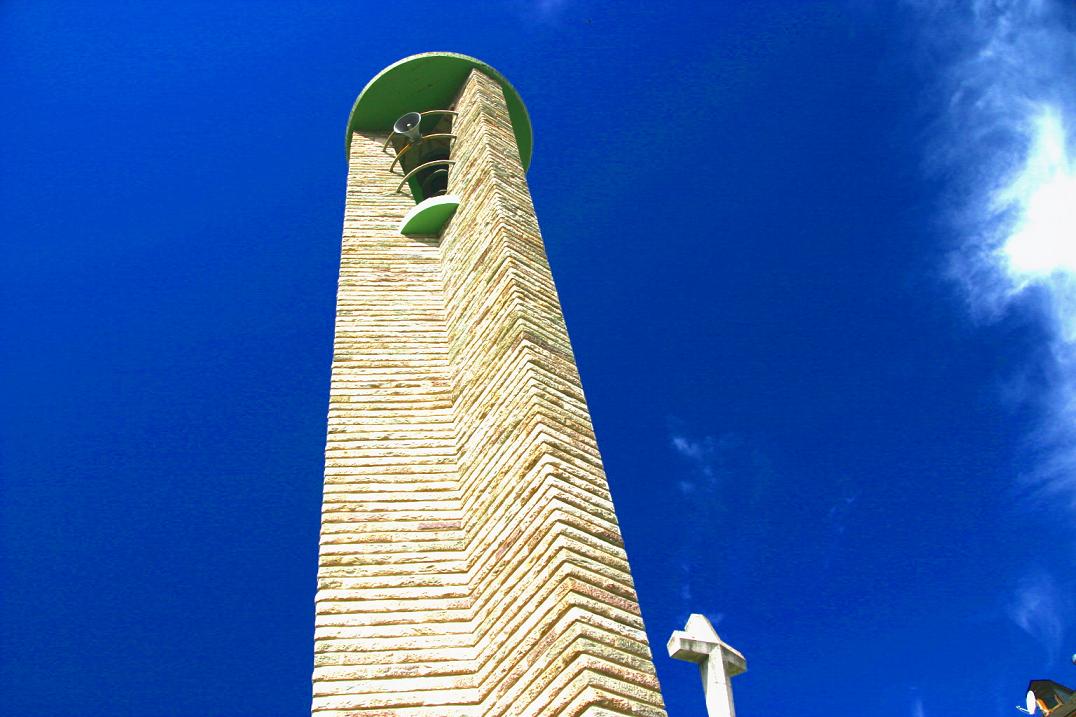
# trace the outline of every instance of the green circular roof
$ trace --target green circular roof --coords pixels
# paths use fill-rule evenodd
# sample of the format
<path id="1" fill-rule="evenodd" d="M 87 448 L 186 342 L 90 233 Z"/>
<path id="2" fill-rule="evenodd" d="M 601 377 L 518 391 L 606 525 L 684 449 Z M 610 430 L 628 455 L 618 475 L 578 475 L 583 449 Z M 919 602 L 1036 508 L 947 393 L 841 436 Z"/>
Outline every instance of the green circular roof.
<path id="1" fill-rule="evenodd" d="M 385 68 L 372 79 L 360 93 L 351 111 L 346 132 L 345 147 L 349 157 L 352 133 L 359 130 L 384 132 L 390 130 L 395 120 L 406 112 L 448 108 L 472 69 L 478 69 L 502 85 L 523 168 L 529 168 L 533 147 L 533 135 L 527 110 L 515 88 L 495 69 L 478 59 L 456 53 L 432 52 L 407 57 Z"/>

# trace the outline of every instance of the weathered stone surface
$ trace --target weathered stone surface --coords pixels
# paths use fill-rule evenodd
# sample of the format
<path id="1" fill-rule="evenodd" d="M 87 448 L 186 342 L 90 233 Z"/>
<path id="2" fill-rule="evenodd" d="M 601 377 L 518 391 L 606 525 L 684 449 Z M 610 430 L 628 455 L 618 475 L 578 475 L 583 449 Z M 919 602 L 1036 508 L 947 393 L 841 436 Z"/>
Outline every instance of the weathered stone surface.
<path id="1" fill-rule="evenodd" d="M 390 172 L 383 136 L 355 133 L 351 147 L 332 373 L 315 633 L 314 714 L 327 716 L 542 715 L 664 715 L 662 701 L 602 464 L 500 86 L 476 70 L 459 91 L 450 190 L 462 203 L 439 240 L 403 237 L 395 230 L 413 200 L 394 191 L 400 177 Z"/>

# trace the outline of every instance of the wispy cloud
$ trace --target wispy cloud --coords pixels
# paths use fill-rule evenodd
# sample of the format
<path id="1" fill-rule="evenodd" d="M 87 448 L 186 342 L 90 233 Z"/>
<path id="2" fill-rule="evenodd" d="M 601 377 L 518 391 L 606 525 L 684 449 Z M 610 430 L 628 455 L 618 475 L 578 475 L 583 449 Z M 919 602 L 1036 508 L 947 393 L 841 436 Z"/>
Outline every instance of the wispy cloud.
<path id="1" fill-rule="evenodd" d="M 548 16 L 555 14 L 561 11 L 566 4 L 566 0 L 537 0 L 534 4 L 537 10 L 543 15 Z"/>
<path id="2" fill-rule="evenodd" d="M 560 19 L 568 10 L 570 3 L 566 0 L 517 0 L 514 4 L 517 10 L 529 21 L 538 21 L 544 23 L 551 23 Z"/>
<path id="3" fill-rule="evenodd" d="M 859 493 L 842 498 L 837 502 L 832 505 L 827 514 L 827 519 L 834 532 L 838 535 L 843 534 L 846 530 L 846 523 L 848 515 L 852 512 L 855 503 L 859 497 Z"/>
<path id="4" fill-rule="evenodd" d="M 717 438 L 711 436 L 691 437 L 681 430 L 670 433 L 670 447 L 689 464 L 690 470 L 680 475 L 676 483 L 677 487 L 684 499 L 690 501 L 694 511 L 700 512 L 708 517 L 713 515 L 717 508 L 717 476 L 727 458 L 725 454 L 739 442 L 735 437 L 728 435 Z M 698 561 L 694 553 L 697 548 L 693 543 L 701 539 L 693 530 L 685 544 L 691 544 L 691 548 L 687 554 L 680 557 L 679 564 L 681 587 L 681 601 L 686 609 L 697 609 L 694 585 L 696 581 L 695 566 Z"/>
<path id="5" fill-rule="evenodd" d="M 1026 578 L 1016 590 L 1007 611 L 1009 617 L 1016 625 L 1042 645 L 1051 660 L 1056 659 L 1060 653 L 1067 625 L 1068 614 L 1070 607 L 1068 600 L 1050 575 L 1043 573 L 1036 573 Z"/>
<path id="6" fill-rule="evenodd" d="M 971 307 L 980 317 L 995 318 L 1017 306 L 1039 312 L 1047 337 L 1045 372 L 1050 376 L 1046 395 L 1023 395 L 1018 398 L 1042 406 L 1043 427 L 1031 441 L 1044 457 L 1027 484 L 1076 510 L 1076 157 L 1073 153 L 1076 113 L 1076 5 L 1062 0 L 980 0 L 969 3 L 918 0 L 910 3 L 918 11 L 932 62 L 940 62 L 942 82 L 935 106 L 942 118 L 930 160 L 956 184 L 951 217 L 964 238 L 953 262 L 953 273 L 966 288 Z"/>
<path id="7" fill-rule="evenodd" d="M 922 699 L 917 697 L 913 702 L 912 709 L 911 713 L 912 717 L 925 717 L 926 715 Z"/>
<path id="8" fill-rule="evenodd" d="M 689 461 L 700 475 L 708 479 L 713 479 L 729 460 L 729 454 L 741 446 L 742 440 L 734 434 L 725 434 L 719 437 L 707 436 L 699 438 L 692 438 L 680 433 L 674 433 L 670 438 L 673 449 L 681 456 Z M 689 491 L 697 488 L 697 483 L 692 482 Z"/>
<path id="9" fill-rule="evenodd" d="M 771 479 L 772 470 L 766 456 L 754 442 L 736 433 L 730 432 L 717 435 L 700 435 L 673 421 L 669 435 L 669 447 L 681 460 L 681 468 L 675 471 L 685 521 L 681 528 L 679 564 L 682 603 L 686 611 L 706 611 L 712 618 L 721 605 L 708 605 L 706 601 L 714 599 L 712 592 L 712 575 L 698 575 L 700 565 L 708 565 L 716 530 L 742 530 L 744 517 L 766 492 Z M 718 569 L 711 563 L 705 572 Z"/>

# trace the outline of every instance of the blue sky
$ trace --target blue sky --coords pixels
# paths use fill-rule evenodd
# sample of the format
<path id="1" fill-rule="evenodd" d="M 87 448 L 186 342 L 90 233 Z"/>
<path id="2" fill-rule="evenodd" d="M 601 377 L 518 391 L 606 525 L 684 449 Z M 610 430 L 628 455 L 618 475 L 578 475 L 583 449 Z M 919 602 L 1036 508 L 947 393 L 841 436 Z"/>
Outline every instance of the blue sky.
<path id="1" fill-rule="evenodd" d="M 0 326 L 0 713 L 15 715 L 301 715 L 308 712 L 317 534 L 336 274 L 346 169 L 341 136 L 354 95 L 382 67 L 413 52 L 450 49 L 483 58 L 511 79 L 529 106 L 537 141 L 529 178 L 609 476 L 671 716 L 703 712 L 695 668 L 665 658 L 664 641 L 694 611 L 707 613 L 750 665 L 735 684 L 739 715 L 772 714 L 790 699 L 805 716 L 1013 715 L 1032 676 L 1076 683 L 1067 655 L 1076 651 L 1076 158 L 1076 9 L 1063 1 L 610 3 L 561 1 L 423 5 L 417 12 L 383 3 L 217 3 L 6 2 L 0 8 L 0 75 L 7 107 L 0 139 Z"/>

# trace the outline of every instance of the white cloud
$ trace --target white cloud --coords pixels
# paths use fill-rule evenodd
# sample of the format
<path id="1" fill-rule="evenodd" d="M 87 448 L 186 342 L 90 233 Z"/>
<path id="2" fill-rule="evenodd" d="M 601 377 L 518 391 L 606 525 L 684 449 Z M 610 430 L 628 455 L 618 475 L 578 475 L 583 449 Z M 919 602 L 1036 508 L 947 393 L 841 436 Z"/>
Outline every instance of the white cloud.
<path id="1" fill-rule="evenodd" d="M 1076 113 L 1076 4 L 1057 0 L 979 0 L 975 2 L 912 2 L 919 12 L 931 58 L 941 58 L 943 82 L 936 106 L 944 116 L 932 159 L 961 189 L 954 195 L 952 215 L 964 239 L 954 261 L 954 273 L 967 289 L 971 308 L 981 316 L 996 317 L 1018 305 L 1039 312 L 1048 340 L 1049 394 L 1019 396 L 1043 407 L 1043 426 L 1031 443 L 1046 457 L 1029 478 L 1029 486 L 1076 509 L 1076 157 L 1073 152 Z"/>
<path id="2" fill-rule="evenodd" d="M 714 455 L 713 439 L 709 437 L 699 440 L 693 440 L 681 435 L 672 435 L 671 440 L 671 445 L 678 454 L 692 463 L 701 475 L 708 479 L 712 478 L 713 472 L 712 460 Z M 678 479 L 676 484 L 681 493 L 686 496 L 694 494 L 707 486 L 701 486 L 695 476 Z"/>
<path id="3" fill-rule="evenodd" d="M 1052 293 L 1059 301 L 1058 330 L 1064 341 L 1076 341 L 1076 312 L 1072 312 L 1073 279 L 1076 275 L 1076 168 L 1068 157 L 1064 121 L 1057 107 L 1045 104 L 1033 119 L 1029 132 L 1033 139 L 1024 165 L 1008 185 L 995 194 L 995 203 L 1001 212 L 1012 211 L 1016 218 L 1001 247 L 999 258 L 1016 291 L 1035 283 L 1051 285 Z"/>
<path id="4" fill-rule="evenodd" d="M 727 434 L 717 437 L 707 436 L 697 439 L 690 438 L 680 433 L 674 433 L 670 439 L 671 445 L 678 454 L 689 461 L 700 474 L 708 479 L 714 479 L 715 473 L 724 470 L 734 451 L 741 446 L 742 442 L 735 434 Z M 690 485 L 689 492 L 699 487 L 693 482 L 681 481 Z M 706 482 L 712 486 L 712 480 Z"/>
<path id="5" fill-rule="evenodd" d="M 1057 658 L 1060 652 L 1067 625 L 1068 604 L 1052 577 L 1044 573 L 1038 573 L 1027 577 L 1017 589 L 1007 611 L 1010 618 L 1014 623 L 1043 646 L 1051 660 Z"/>
<path id="6" fill-rule="evenodd" d="M 846 522 L 849 515 L 852 511 L 855 503 L 858 499 L 860 494 L 856 493 L 854 495 L 842 498 L 831 506 L 827 514 L 827 518 L 832 529 L 836 534 L 840 535 L 844 533 L 846 529 Z"/>
<path id="7" fill-rule="evenodd" d="M 912 717 L 924 717 L 926 715 L 922 699 L 917 697 L 913 702 L 912 711 Z"/>
<path id="8" fill-rule="evenodd" d="M 706 450 L 706 444 L 712 439 L 706 438 L 703 442 L 693 441 L 681 435 L 674 435 L 671 439 L 671 443 L 675 450 L 683 456 L 692 459 L 697 459 L 701 458 Z"/>
<path id="9" fill-rule="evenodd" d="M 683 537 L 678 546 L 682 552 L 679 561 L 682 609 L 697 612 L 701 608 L 699 601 L 705 602 L 710 596 L 697 594 L 698 582 L 708 583 L 704 576 L 696 574 L 700 558 L 708 552 L 712 526 L 718 523 L 717 517 L 728 501 L 728 478 L 734 476 L 741 480 L 750 480 L 751 475 L 744 464 L 745 460 L 751 460 L 750 452 L 745 455 L 742 440 L 734 434 L 695 438 L 678 429 L 672 429 L 669 436 L 669 445 L 684 461 L 688 469 L 674 479 L 685 503 L 685 515 L 690 516 L 693 523 L 682 527 Z"/>

